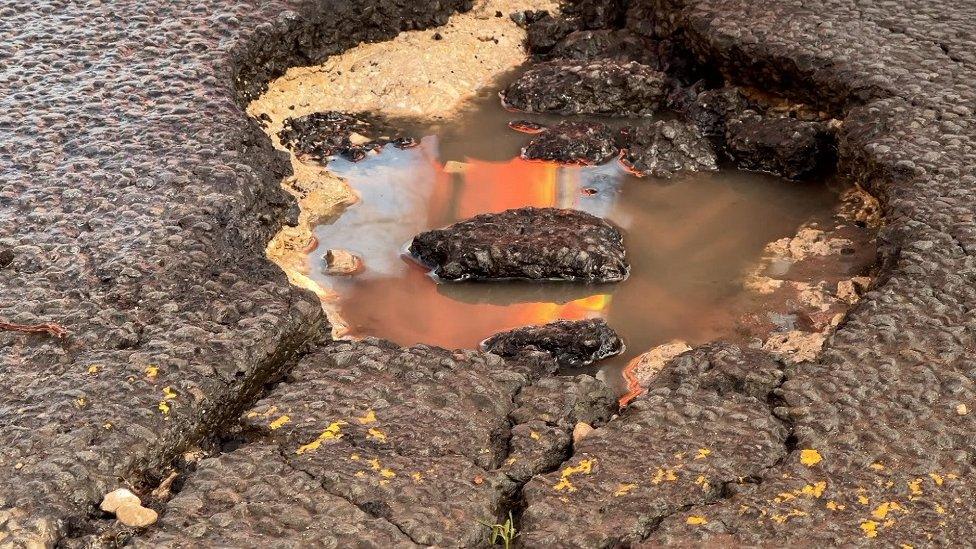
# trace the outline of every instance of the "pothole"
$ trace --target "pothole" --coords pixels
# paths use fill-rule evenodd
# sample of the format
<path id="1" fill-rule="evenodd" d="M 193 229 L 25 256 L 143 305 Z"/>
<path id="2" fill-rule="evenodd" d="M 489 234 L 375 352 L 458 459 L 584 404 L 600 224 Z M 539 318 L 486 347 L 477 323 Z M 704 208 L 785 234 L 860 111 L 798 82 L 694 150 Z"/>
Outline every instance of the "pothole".
<path id="1" fill-rule="evenodd" d="M 481 341 L 501 331 L 559 320 L 605 319 L 627 344 L 624 353 L 600 362 L 598 375 L 629 401 L 670 357 L 691 347 L 717 340 L 765 349 L 789 362 L 815 359 L 826 338 L 869 285 L 878 217 L 876 201 L 816 162 L 818 151 L 792 150 L 767 141 L 813 127 L 829 129 L 839 124 L 821 113 L 749 90 L 702 90 L 670 78 L 671 93 L 653 117 L 532 114 L 505 109 L 497 96 L 521 76 L 522 108 L 545 108 L 546 97 L 522 77 L 526 70 L 606 70 L 600 61 L 562 65 L 557 62 L 509 68 L 523 54 L 485 38 L 491 31 L 457 31 L 464 23 L 369 47 L 319 67 L 290 72 L 250 107 L 280 147 L 281 129 L 313 113 L 361 120 L 349 134 L 354 151 L 321 159 L 293 154 L 295 188 L 331 188 L 326 217 L 303 205 L 306 222 L 272 244 L 268 251 L 294 278 L 322 295 L 339 337 L 379 336 L 403 345 L 422 343 L 451 348 L 477 348 Z M 625 282 L 606 284 L 523 281 L 434 283 L 426 269 L 403 256 L 415 235 L 484 214 L 526 207 L 576 209 L 609 221 L 622 231 L 631 273 Z M 482 85 L 476 95 L 465 98 L 464 85 L 424 100 L 388 100 L 371 88 L 362 98 L 353 94 L 371 82 L 387 82 L 396 60 L 425 42 L 485 45 L 505 51 L 504 59 L 462 75 L 428 82 L 430 90 L 475 80 Z M 699 152 L 685 150 L 701 141 L 718 157 L 718 171 L 687 171 L 668 163 L 671 153 L 656 141 L 645 145 L 643 157 L 619 142 L 630 132 L 640 135 L 690 126 L 707 137 L 725 124 L 719 144 L 667 135 L 659 141 L 696 160 L 695 170 L 709 167 Z M 592 150 L 594 126 L 613 135 L 608 150 Z M 745 105 L 733 116 L 712 107 L 732 95 Z M 489 2 L 468 17 L 472 21 L 498 21 Z M 397 136 L 412 136 L 414 142 L 384 144 Z M 548 127 L 555 140 L 538 139 Z M 739 170 L 736 165 L 780 173 Z M 338 98 L 330 83 L 349 96 Z M 354 67 L 368 76 L 348 76 Z M 559 94 L 558 83 L 548 93 Z"/>

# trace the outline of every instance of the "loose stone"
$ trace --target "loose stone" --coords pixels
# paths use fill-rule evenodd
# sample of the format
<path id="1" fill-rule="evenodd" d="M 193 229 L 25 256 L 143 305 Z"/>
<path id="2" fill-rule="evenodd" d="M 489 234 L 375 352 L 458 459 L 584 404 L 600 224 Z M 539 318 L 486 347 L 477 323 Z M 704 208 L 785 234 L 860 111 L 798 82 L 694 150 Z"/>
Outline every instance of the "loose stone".
<path id="1" fill-rule="evenodd" d="M 122 505 L 129 504 L 141 505 L 141 501 L 139 497 L 127 489 L 123 488 L 119 488 L 105 495 L 100 505 L 100 510 L 110 513 L 115 513 Z"/>
<path id="2" fill-rule="evenodd" d="M 525 159 L 555 161 L 567 164 L 580 164 L 584 165 L 601 164 L 619 155 L 613 132 L 606 125 L 599 123 L 575 122 L 562 122 L 544 131 L 521 150 L 521 157 Z"/>
<path id="3" fill-rule="evenodd" d="M 147 508 L 135 503 L 126 503 L 117 509 L 116 514 L 119 521 L 124 525 L 136 528 L 142 528 L 154 524 L 158 518 L 157 512 L 152 509 Z"/>
<path id="4" fill-rule="evenodd" d="M 650 175 L 656 177 L 669 178 L 679 171 L 714 171 L 718 169 L 716 152 L 708 140 L 700 136 L 694 127 L 689 124 L 678 121 L 659 121 L 649 126 L 629 128 L 625 136 L 626 149 L 620 160 L 633 174 L 640 176 Z"/>
<path id="5" fill-rule="evenodd" d="M 436 277 L 448 281 L 521 279 L 538 280 L 559 280 L 593 282 L 620 282 L 628 276 L 629 269 L 621 233 L 609 223 L 588 213 L 568 209 L 528 207 L 480 215 L 444 228 L 425 232 L 414 238 L 409 249 L 411 256 L 430 268 Z"/>
<path id="6" fill-rule="evenodd" d="M 338 249 L 331 249 L 326 252 L 325 259 L 326 266 L 325 273 L 331 275 L 348 276 L 361 272 L 364 267 L 362 259 L 358 256 L 346 250 Z"/>
<path id="7" fill-rule="evenodd" d="M 656 113 L 669 93 L 668 77 L 663 73 L 636 62 L 625 63 L 609 60 L 591 62 L 553 61 L 536 64 L 501 93 L 504 106 L 526 112 L 555 113 L 566 115 L 575 114 L 596 114 L 612 116 L 648 116 Z"/>
<path id="8" fill-rule="evenodd" d="M 504 357 L 513 357 L 527 351 L 541 351 L 549 353 L 561 367 L 580 367 L 621 353 L 624 349 L 624 344 L 614 330 L 601 318 L 575 321 L 557 321 L 538 326 L 527 326 L 494 335 L 482 342 L 482 349 Z"/>

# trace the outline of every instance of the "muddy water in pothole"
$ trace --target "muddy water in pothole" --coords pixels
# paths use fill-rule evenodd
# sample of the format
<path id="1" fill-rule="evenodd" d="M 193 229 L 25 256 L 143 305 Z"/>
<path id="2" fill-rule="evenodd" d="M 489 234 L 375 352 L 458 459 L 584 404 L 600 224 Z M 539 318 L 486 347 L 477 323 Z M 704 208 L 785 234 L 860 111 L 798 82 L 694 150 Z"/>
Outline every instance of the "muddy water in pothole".
<path id="1" fill-rule="evenodd" d="M 391 146 L 357 164 L 335 158 L 329 169 L 347 179 L 362 199 L 332 223 L 317 227 L 318 249 L 310 255 L 312 276 L 338 291 L 340 311 L 353 336 L 376 335 L 404 345 L 423 343 L 450 348 L 476 348 L 481 340 L 501 330 L 560 319 L 604 318 L 625 339 L 627 353 L 599 364 L 604 379 L 623 392 L 625 385 L 619 372 L 630 359 L 658 345 L 678 338 L 693 345 L 716 339 L 737 341 L 736 319 L 760 304 L 742 285 L 744 273 L 757 265 L 766 243 L 793 234 L 805 221 L 830 218 L 838 193 L 823 182 L 797 183 L 766 175 L 729 170 L 684 174 L 667 181 L 630 176 L 616 161 L 597 167 L 574 167 L 518 159 L 520 149 L 532 137 L 508 129 L 509 120 L 557 121 L 566 119 L 507 112 L 499 104 L 496 88 L 485 90 L 455 118 L 437 123 L 406 124 L 405 134 L 424 136 L 419 147 L 402 151 Z M 414 234 L 480 214 L 525 206 L 549 206 L 580 209 L 605 218 L 622 228 L 632 272 L 627 282 L 610 285 L 585 285 L 569 283 L 434 283 L 423 268 L 401 255 Z M 331 248 L 347 249 L 363 257 L 366 270 L 353 277 L 326 276 L 322 270 L 324 253 Z"/>

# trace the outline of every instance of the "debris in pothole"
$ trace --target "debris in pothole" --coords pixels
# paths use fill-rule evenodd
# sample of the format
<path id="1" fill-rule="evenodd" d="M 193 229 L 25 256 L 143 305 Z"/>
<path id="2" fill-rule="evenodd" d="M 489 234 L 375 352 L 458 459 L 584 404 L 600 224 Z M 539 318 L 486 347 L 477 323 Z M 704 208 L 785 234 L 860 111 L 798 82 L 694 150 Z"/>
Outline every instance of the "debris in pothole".
<path id="1" fill-rule="evenodd" d="M 547 12 L 527 25 L 527 39 L 526 44 L 530 52 L 534 54 L 546 54 L 562 39 L 569 34 L 582 28 L 581 23 L 574 19 L 562 17 L 554 17 Z"/>
<path id="2" fill-rule="evenodd" d="M 533 65 L 518 79 L 507 87 L 501 94 L 504 106 L 518 110 L 533 113 L 580 114 L 595 114 L 611 116 L 649 116 L 657 112 L 669 93 L 668 76 L 647 66 L 635 62 L 625 63 L 609 60 L 582 63 L 571 61 L 551 61 Z"/>
<path id="3" fill-rule="evenodd" d="M 572 435 L 572 439 L 575 446 L 578 444 L 591 433 L 595 430 L 590 424 L 583 422 L 578 422 L 574 427 Z"/>
<path id="4" fill-rule="evenodd" d="M 508 123 L 508 126 L 515 131 L 532 135 L 541 133 L 547 130 L 547 126 L 542 124 L 524 120 L 516 120 Z"/>
<path id="5" fill-rule="evenodd" d="M 395 141 L 400 147 L 413 142 L 408 138 L 397 137 L 393 139 L 384 136 L 393 131 L 380 125 L 378 121 L 368 122 L 361 117 L 334 111 L 311 114 L 295 118 L 287 118 L 278 136 L 282 144 L 290 148 L 298 157 L 323 163 L 327 162 L 330 157 L 340 155 L 351 161 L 360 161 L 370 152 L 377 151 L 387 144 Z"/>
<path id="6" fill-rule="evenodd" d="M 605 124 L 584 122 L 562 122 L 543 131 L 524 148 L 521 153 L 522 158 L 533 160 L 548 160 L 568 164 L 590 165 L 603 163 L 619 155 L 614 134 Z"/>
<path id="7" fill-rule="evenodd" d="M 494 335 L 485 340 L 481 346 L 483 350 L 506 357 L 513 357 L 527 351 L 542 351 L 550 354 L 562 368 L 577 368 L 622 353 L 625 345 L 604 319 L 590 319 L 576 321 L 556 321 L 543 325 L 523 327 Z"/>
<path id="8" fill-rule="evenodd" d="M 713 171 L 718 169 L 716 154 L 710 142 L 699 135 L 695 128 L 686 123 L 672 120 L 656 122 L 648 126 L 636 126 L 628 127 L 624 140 L 626 149 L 620 160 L 633 174 L 641 176 L 650 175 L 654 177 L 669 178 L 680 171 Z"/>
<path id="9" fill-rule="evenodd" d="M 522 279 L 597 282 L 620 282 L 628 276 L 629 268 L 621 234 L 617 229 L 602 219 L 581 211 L 555 208 L 535 208 L 529 207 L 476 216 L 441 229 L 424 232 L 414 238 L 409 249 L 412 256 L 431 269 L 438 278 L 449 281 Z"/>
<path id="10" fill-rule="evenodd" d="M 753 105 L 739 89 L 734 87 L 725 87 L 720 89 L 708 90 L 696 94 L 687 104 L 676 105 L 679 111 L 698 128 L 699 132 L 704 136 L 714 140 L 719 145 L 724 147 L 726 132 L 726 127 L 729 120 L 738 116 Z"/>
<path id="11" fill-rule="evenodd" d="M 660 71 L 660 61 L 656 49 L 656 44 L 645 38 L 625 30 L 585 30 L 570 33 L 557 43 L 548 54 L 549 58 L 582 61 L 592 61 L 602 59 L 609 59 L 622 62 L 636 61 Z"/>
<path id="12" fill-rule="evenodd" d="M 325 272 L 330 275 L 345 276 L 353 275 L 362 271 L 364 267 L 362 259 L 355 254 L 347 250 L 337 249 L 331 249 L 326 252 L 325 259 Z"/>
<path id="13" fill-rule="evenodd" d="M 118 508 L 115 513 L 118 520 L 124 525 L 135 528 L 143 528 L 154 524 L 158 519 L 158 513 L 154 510 L 137 504 L 127 503 Z"/>
<path id="14" fill-rule="evenodd" d="M 820 122 L 804 121 L 786 117 L 763 116 L 751 111 L 747 111 L 740 116 L 728 121 L 726 129 L 726 151 L 740 168 L 779 174 L 792 179 L 802 179 L 821 173 L 832 165 L 836 157 L 836 147 L 833 135 L 826 124 Z"/>
<path id="15" fill-rule="evenodd" d="M 120 488 L 106 494 L 100 504 L 100 510 L 110 513 L 115 513 L 117 509 L 126 504 L 130 504 L 141 505 L 141 499 L 129 490 L 124 488 Z"/>

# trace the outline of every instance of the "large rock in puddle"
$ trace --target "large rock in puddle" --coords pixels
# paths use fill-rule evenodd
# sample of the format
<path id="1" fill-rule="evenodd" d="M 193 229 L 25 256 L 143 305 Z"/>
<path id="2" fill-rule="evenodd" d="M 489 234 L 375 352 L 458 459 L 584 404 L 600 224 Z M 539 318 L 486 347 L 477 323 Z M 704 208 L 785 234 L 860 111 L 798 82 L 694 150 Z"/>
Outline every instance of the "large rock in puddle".
<path id="1" fill-rule="evenodd" d="M 503 91 L 502 100 L 506 107 L 527 112 L 569 114 L 596 114 L 614 116 L 648 116 L 656 113 L 669 92 L 668 77 L 663 73 L 636 62 L 622 63 L 611 59 L 591 62 L 553 61 L 536 64 Z"/>
<path id="2" fill-rule="evenodd" d="M 627 278 L 629 269 L 621 233 L 606 221 L 587 213 L 568 209 L 527 207 L 498 213 L 483 214 L 441 229 L 424 232 L 414 238 L 409 249 L 412 256 L 431 269 L 438 278 L 449 281 L 522 279 L 597 282 L 618 282 Z"/>
<path id="3" fill-rule="evenodd" d="M 647 395 L 638 399 L 615 420 L 591 433 L 574 448 L 574 457 L 558 471 L 531 479 L 522 492 L 527 506 L 522 518 L 520 542 L 527 547 L 604 547 L 627 546 L 645 539 L 662 519 L 693 506 L 704 505 L 748 488 L 787 453 L 786 443 L 788 430 L 785 424 L 772 415 L 767 399 L 782 379 L 778 364 L 762 353 L 719 344 L 707 346 L 677 358 L 653 381 Z"/>
<path id="4" fill-rule="evenodd" d="M 562 122 L 540 132 L 538 136 L 522 149 L 521 157 L 525 159 L 554 161 L 562 163 L 587 165 L 601 164 L 617 156 L 619 152 L 615 139 L 615 134 L 605 124 L 582 122 Z"/>
<path id="5" fill-rule="evenodd" d="M 634 174 L 640 176 L 650 175 L 655 177 L 668 178 L 681 171 L 714 171 L 718 169 L 716 153 L 711 143 L 700 135 L 696 129 L 689 124 L 678 121 L 660 121 L 650 125 L 629 127 L 626 132 L 626 149 L 621 158 L 622 163 Z"/>
<path id="6" fill-rule="evenodd" d="M 836 144 L 834 136 L 825 122 L 803 121 L 788 117 L 765 116 L 746 110 L 743 114 L 729 121 L 726 128 L 726 151 L 738 166 L 745 169 L 774 173 L 793 179 L 802 179 L 821 173 L 832 166 L 836 159 Z"/>
<path id="7" fill-rule="evenodd" d="M 278 134 L 281 143 L 293 151 L 299 158 L 326 163 L 329 157 L 340 155 L 352 161 L 362 160 L 368 152 L 378 150 L 389 143 L 400 148 L 408 148 L 418 143 L 415 139 L 408 137 L 399 137 L 392 139 L 385 136 L 396 135 L 396 130 L 379 119 L 372 119 L 334 111 L 311 114 L 295 118 L 286 118 L 283 128 Z"/>
<path id="8" fill-rule="evenodd" d="M 151 545 L 250 547 L 258 540 L 308 540 L 304 545 L 395 547 L 403 546 L 480 547 L 488 545 L 488 525 L 503 520 L 520 486 L 532 476 L 554 469 L 570 452 L 572 427 L 579 421 L 603 426 L 616 410 L 613 393 L 604 384 L 589 376 L 551 378 L 555 363 L 541 352 L 509 361 L 488 353 L 446 350 L 421 346 L 403 348 L 374 338 L 352 343 L 334 343 L 316 350 L 304 358 L 288 377 L 244 416 L 245 440 L 239 448 L 203 462 L 174 501 L 147 543 Z"/>
<path id="9" fill-rule="evenodd" d="M 515 357 L 527 351 L 541 351 L 550 354 L 562 368 L 575 368 L 585 366 L 599 360 L 620 354 L 624 349 L 624 344 L 614 330 L 602 319 L 588 319 L 576 321 L 556 321 L 543 325 L 523 327 L 493 335 L 482 343 L 482 349 L 504 357 Z"/>

